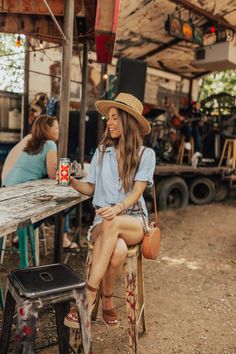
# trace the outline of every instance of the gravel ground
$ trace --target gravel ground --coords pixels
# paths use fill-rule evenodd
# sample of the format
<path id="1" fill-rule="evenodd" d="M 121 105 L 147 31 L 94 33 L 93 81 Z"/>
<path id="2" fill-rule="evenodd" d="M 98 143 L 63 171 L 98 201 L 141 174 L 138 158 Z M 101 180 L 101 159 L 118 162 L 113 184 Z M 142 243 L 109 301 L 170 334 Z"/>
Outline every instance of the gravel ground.
<path id="1" fill-rule="evenodd" d="M 144 271 L 146 294 L 146 302 L 148 333 L 139 339 L 139 354 L 236 354 L 236 224 L 235 199 L 219 204 L 213 204 L 202 206 L 189 206 L 185 209 L 160 213 L 160 224 L 162 236 L 161 252 L 157 261 L 144 260 Z M 94 345 L 94 354 L 128 354 L 126 327 L 125 306 L 124 299 L 120 298 L 124 296 L 124 282 L 121 276 L 115 290 L 116 302 L 121 318 L 121 325 L 118 330 L 108 330 L 104 325 L 99 316 L 97 322 L 92 324 L 92 330 Z M 37 339 L 37 345 L 43 345 L 50 341 L 56 341 L 56 332 L 53 310 L 40 313 L 39 329 Z M 75 270 L 82 272 L 86 254 L 86 248 L 77 256 L 70 256 L 68 262 Z M 49 227 L 46 232 L 50 251 L 47 257 L 42 255 L 41 264 L 52 262 L 52 240 L 53 228 Z M 11 254 L 7 254 L 3 265 L 2 274 L 3 280 L 9 268 L 16 267 L 15 261 L 16 257 Z M 38 351 L 43 354 L 58 354 L 57 345 Z M 13 328 L 10 348 L 14 348 L 14 328 Z M 2 313 L 0 318 L 2 322 Z"/>

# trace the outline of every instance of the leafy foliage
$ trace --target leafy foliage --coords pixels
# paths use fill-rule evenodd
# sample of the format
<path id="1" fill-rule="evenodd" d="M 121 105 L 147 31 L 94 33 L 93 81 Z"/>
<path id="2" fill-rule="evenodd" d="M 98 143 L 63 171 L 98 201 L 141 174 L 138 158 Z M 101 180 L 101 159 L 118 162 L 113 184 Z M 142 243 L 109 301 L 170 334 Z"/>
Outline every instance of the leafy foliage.
<path id="1" fill-rule="evenodd" d="M 25 49 L 24 44 L 24 37 L 25 36 L 21 35 L 22 42 L 22 46 L 18 47 L 17 48 L 16 43 L 17 35 L 10 34 L 0 33 L 0 78 L 1 76 L 0 85 L 0 90 L 12 92 L 23 93 L 24 85 L 24 53 Z"/>
<path id="2" fill-rule="evenodd" d="M 199 94 L 199 99 L 202 100 L 209 96 L 223 92 L 231 95 L 236 96 L 236 70 L 228 70 L 226 71 L 213 73 L 202 79 L 201 86 Z"/>

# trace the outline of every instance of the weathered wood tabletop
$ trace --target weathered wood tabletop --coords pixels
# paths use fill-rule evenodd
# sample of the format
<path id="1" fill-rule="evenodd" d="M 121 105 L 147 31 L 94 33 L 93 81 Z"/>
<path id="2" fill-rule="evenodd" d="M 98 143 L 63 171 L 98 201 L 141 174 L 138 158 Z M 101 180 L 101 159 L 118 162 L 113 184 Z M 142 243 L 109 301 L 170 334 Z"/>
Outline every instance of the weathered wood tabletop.
<path id="1" fill-rule="evenodd" d="M 89 197 L 82 195 L 71 187 L 60 187 L 55 180 L 47 179 L 42 179 L 24 183 L 10 187 L 0 188 L 0 237 L 8 234 L 17 230 L 17 229 L 44 219 L 49 216 L 57 214 L 80 203 L 89 198 Z"/>

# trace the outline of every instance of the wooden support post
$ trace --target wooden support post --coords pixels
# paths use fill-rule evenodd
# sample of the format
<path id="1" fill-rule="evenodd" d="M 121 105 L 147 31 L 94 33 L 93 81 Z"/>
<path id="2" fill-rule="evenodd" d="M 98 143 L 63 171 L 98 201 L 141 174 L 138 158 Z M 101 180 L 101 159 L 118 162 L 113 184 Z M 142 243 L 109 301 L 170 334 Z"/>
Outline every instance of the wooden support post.
<path id="1" fill-rule="evenodd" d="M 82 169 L 83 167 L 84 160 L 85 142 L 85 119 L 86 115 L 87 97 L 87 93 L 88 63 L 88 44 L 85 42 L 83 46 L 83 56 L 82 77 L 82 92 L 81 99 L 80 114 L 79 135 L 79 161 L 81 164 Z"/>
<path id="2" fill-rule="evenodd" d="M 189 86 L 188 101 L 188 105 L 191 105 L 192 99 L 193 84 L 193 79 L 190 79 L 189 82 Z"/>
<path id="3" fill-rule="evenodd" d="M 65 0 L 64 13 L 64 33 L 69 42 L 63 40 L 62 61 L 61 85 L 60 90 L 60 124 L 59 151 L 59 157 L 67 157 L 68 137 L 69 113 L 70 92 L 71 74 L 71 63 L 72 57 L 73 39 L 74 17 L 74 0 Z"/>
<path id="4" fill-rule="evenodd" d="M 107 99 L 106 85 L 107 81 L 108 80 L 104 80 L 104 75 L 107 74 L 107 64 L 102 64 L 101 67 L 101 73 L 99 91 L 99 99 Z M 97 143 L 98 145 L 102 137 L 102 135 L 104 131 L 104 122 L 103 120 L 99 118 L 98 123 L 98 127 L 97 132 L 98 130 L 97 139 Z"/>
<path id="5" fill-rule="evenodd" d="M 30 60 L 29 49 L 28 45 L 29 41 L 28 37 L 26 37 L 25 46 L 26 49 L 25 54 L 25 59 L 24 78 L 24 87 L 23 106 L 23 117 L 21 129 L 21 139 L 28 134 L 29 130 L 29 119 L 28 121 L 29 115 L 29 68 Z"/>

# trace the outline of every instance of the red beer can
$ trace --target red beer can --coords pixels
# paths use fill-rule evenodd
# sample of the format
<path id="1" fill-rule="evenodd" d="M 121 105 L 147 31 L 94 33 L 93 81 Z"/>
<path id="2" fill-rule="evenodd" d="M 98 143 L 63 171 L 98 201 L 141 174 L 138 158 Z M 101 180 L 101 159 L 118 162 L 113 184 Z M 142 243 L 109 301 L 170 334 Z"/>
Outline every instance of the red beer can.
<path id="1" fill-rule="evenodd" d="M 60 158 L 59 161 L 59 172 L 58 170 L 59 177 L 58 175 L 59 185 L 62 186 L 69 186 L 70 184 L 70 170 L 71 162 L 69 158 Z"/>

